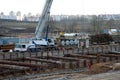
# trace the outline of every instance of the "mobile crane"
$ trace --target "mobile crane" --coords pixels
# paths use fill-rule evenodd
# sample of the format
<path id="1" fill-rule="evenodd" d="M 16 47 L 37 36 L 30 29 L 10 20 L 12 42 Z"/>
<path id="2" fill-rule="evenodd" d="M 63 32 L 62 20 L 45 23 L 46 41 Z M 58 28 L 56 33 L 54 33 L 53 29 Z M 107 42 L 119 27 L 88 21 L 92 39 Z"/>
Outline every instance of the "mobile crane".
<path id="1" fill-rule="evenodd" d="M 43 30 L 45 26 L 45 24 L 48 19 L 50 14 L 50 10 L 53 0 L 46 0 L 42 13 L 37 26 L 36 29 L 35 33 L 35 37 L 31 40 L 30 41 L 29 43 L 21 43 L 23 44 L 20 43 L 16 44 L 16 46 L 14 50 L 15 51 L 25 51 L 32 50 L 30 51 L 37 49 L 35 48 L 40 48 L 37 46 L 44 46 L 45 47 L 54 46 L 54 40 L 53 39 L 49 39 L 47 35 L 46 38 L 43 38 L 42 35 Z M 48 33 L 48 28 L 46 31 L 46 36 Z"/>
<path id="2" fill-rule="evenodd" d="M 43 10 L 41 16 L 39 20 L 39 22 L 36 28 L 35 35 L 35 40 L 34 38 L 33 42 L 39 45 L 42 45 L 46 46 L 50 45 L 54 45 L 54 40 L 53 39 L 49 39 L 47 33 L 48 35 L 48 25 L 46 31 L 46 35 L 45 40 L 42 36 L 43 30 L 45 26 L 46 21 L 49 20 L 50 14 L 50 10 L 53 0 L 46 0 Z M 41 44 L 38 43 L 41 41 Z M 37 42 L 36 43 L 36 41 L 37 41 Z"/>

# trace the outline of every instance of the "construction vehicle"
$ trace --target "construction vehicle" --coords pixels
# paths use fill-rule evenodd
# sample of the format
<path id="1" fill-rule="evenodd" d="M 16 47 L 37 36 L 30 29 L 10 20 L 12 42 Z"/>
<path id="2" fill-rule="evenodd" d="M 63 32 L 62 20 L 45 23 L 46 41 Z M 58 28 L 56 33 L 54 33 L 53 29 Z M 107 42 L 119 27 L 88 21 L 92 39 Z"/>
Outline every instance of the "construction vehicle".
<path id="1" fill-rule="evenodd" d="M 15 45 L 14 47 L 14 44 L 6 44 L 4 45 L 0 45 L 0 51 L 3 52 L 8 52 L 14 49 Z"/>
<path id="2" fill-rule="evenodd" d="M 14 51 L 17 52 L 24 52 L 28 51 L 32 52 L 39 51 L 45 49 L 43 50 L 50 49 L 55 49 L 54 40 L 52 39 L 46 39 L 48 40 L 47 42 L 44 38 L 42 39 L 36 40 L 38 39 L 34 40 L 36 39 L 32 40 L 31 40 L 27 43 L 17 43 L 15 46 Z"/>
<path id="3" fill-rule="evenodd" d="M 54 40 L 50 38 L 48 38 L 48 26 L 46 29 L 46 36 L 44 39 L 42 36 L 43 30 L 45 26 L 46 21 L 49 19 L 51 5 L 52 5 L 53 0 L 46 0 L 42 13 L 37 26 L 36 29 L 35 33 L 35 37 L 28 42 L 30 43 L 21 43 L 23 44 L 20 43 L 16 44 L 14 51 L 26 51 L 30 50 L 31 51 L 32 50 L 33 51 L 37 49 L 40 49 L 44 47 L 45 48 L 54 48 L 55 47 L 54 44 Z"/>

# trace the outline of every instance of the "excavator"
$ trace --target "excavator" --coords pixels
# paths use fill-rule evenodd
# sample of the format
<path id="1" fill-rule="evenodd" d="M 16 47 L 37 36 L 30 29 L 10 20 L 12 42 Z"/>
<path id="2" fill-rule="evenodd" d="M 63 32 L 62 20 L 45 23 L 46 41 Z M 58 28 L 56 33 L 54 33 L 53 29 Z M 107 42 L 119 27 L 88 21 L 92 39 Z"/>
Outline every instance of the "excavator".
<path id="1" fill-rule="evenodd" d="M 26 51 L 30 50 L 28 51 L 35 51 L 37 49 L 41 49 L 41 47 L 44 48 L 42 47 L 47 48 L 49 47 L 54 48 L 54 39 L 48 38 L 48 28 L 47 26 L 46 32 L 46 36 L 44 39 L 42 36 L 43 30 L 47 21 L 49 18 L 50 14 L 50 10 L 53 0 L 46 0 L 42 13 L 37 26 L 36 29 L 35 33 L 35 37 L 28 42 L 30 43 L 20 43 L 16 44 L 15 49 L 14 47 L 14 51 L 20 51 L 18 52 Z"/>

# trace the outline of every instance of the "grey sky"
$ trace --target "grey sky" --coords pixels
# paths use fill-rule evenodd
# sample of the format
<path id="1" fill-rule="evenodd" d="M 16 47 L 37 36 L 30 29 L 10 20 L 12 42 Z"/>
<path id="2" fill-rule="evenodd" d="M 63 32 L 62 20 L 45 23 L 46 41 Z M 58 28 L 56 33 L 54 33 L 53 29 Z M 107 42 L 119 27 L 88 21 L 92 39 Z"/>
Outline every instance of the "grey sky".
<path id="1" fill-rule="evenodd" d="M 120 0 L 53 0 L 53 3 L 51 9 L 51 14 L 62 15 L 60 14 L 71 15 L 79 15 L 94 14 L 120 14 Z M 16 11 L 21 11 L 23 15 L 24 14 L 28 14 L 26 13 L 31 12 L 33 14 L 41 13 L 45 0 L 0 0 L 0 11 L 6 13 L 4 14 L 8 14 L 11 11 L 18 12 Z"/>

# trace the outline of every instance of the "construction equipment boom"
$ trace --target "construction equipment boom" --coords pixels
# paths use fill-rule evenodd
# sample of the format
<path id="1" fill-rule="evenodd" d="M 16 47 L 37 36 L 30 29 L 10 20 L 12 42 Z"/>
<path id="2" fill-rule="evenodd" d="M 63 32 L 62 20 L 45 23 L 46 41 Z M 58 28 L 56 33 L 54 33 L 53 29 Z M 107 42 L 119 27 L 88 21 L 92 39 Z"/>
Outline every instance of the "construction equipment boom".
<path id="1" fill-rule="evenodd" d="M 50 14 L 50 10 L 53 0 L 46 0 L 42 13 L 37 26 L 36 25 L 35 38 L 34 36 L 35 39 L 30 40 L 29 43 L 20 43 L 16 44 L 16 46 L 14 50 L 15 51 L 30 51 L 28 50 L 32 51 L 36 51 L 36 49 L 41 49 L 41 46 L 45 48 L 51 47 L 49 48 L 54 48 L 54 40 L 53 39 L 49 39 L 47 38 L 48 36 L 48 26 L 46 30 L 46 35 L 45 39 L 43 38 L 42 37 L 42 33 L 45 26 L 45 24 L 48 19 Z"/>
<path id="2" fill-rule="evenodd" d="M 35 38 L 38 39 L 40 39 L 42 37 L 42 33 L 45 26 L 45 22 L 46 22 L 49 16 L 50 12 L 50 10 L 53 0 L 46 0 L 42 13 L 40 19 L 36 28 L 35 34 Z"/>

